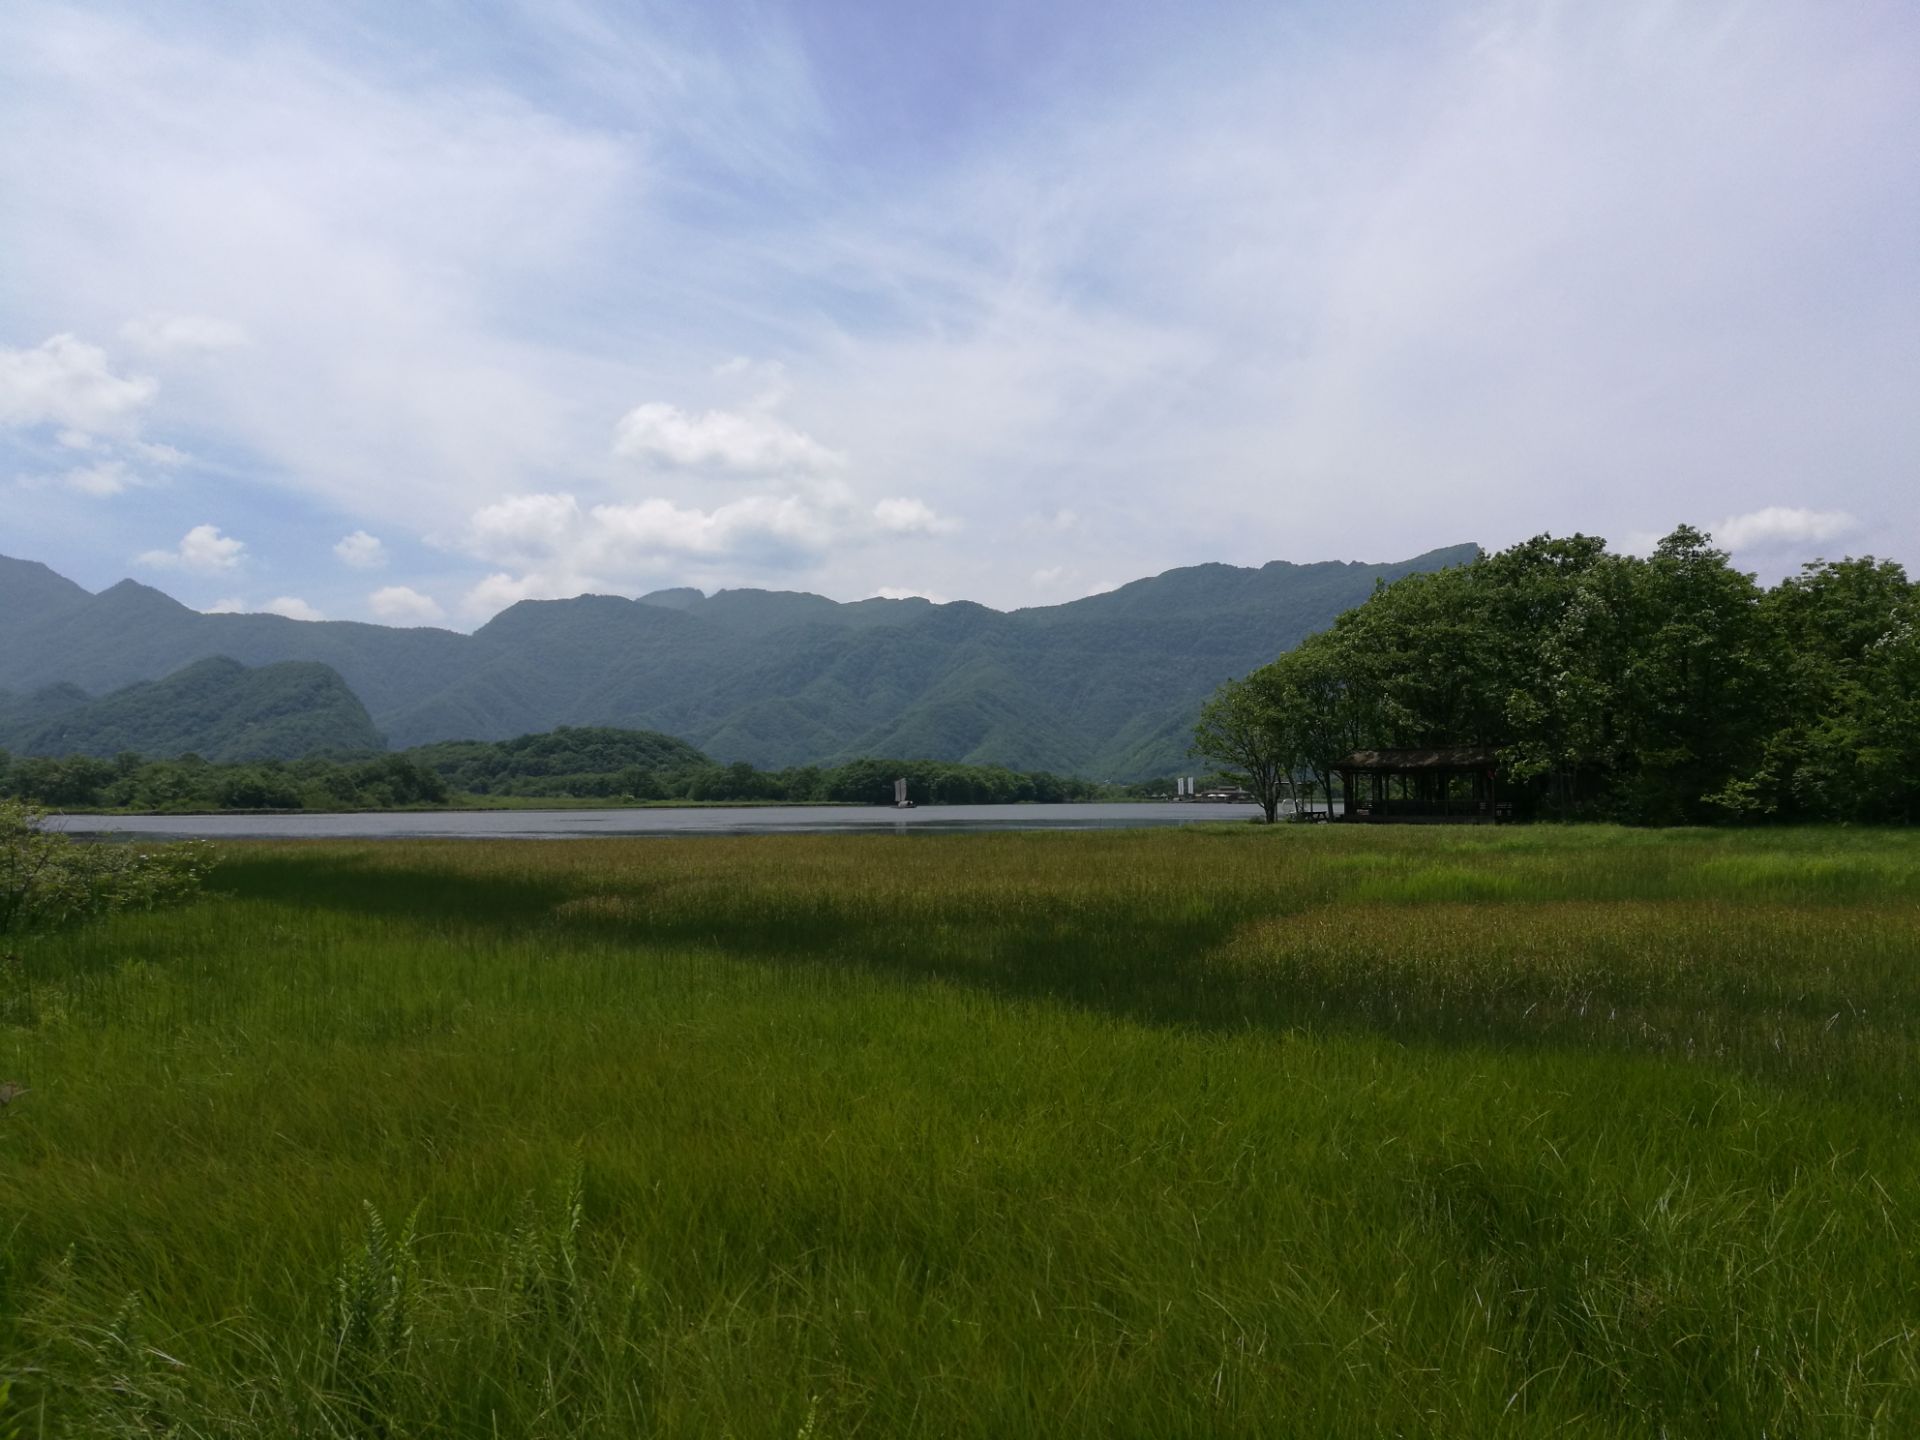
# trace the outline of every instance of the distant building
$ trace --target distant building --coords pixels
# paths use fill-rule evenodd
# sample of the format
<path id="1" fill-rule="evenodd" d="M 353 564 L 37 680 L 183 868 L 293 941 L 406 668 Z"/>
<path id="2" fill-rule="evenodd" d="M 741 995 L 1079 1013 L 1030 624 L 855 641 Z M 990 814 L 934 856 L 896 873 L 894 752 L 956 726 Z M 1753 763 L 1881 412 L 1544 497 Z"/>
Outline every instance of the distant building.
<path id="1" fill-rule="evenodd" d="M 1490 823 L 1511 818 L 1511 809 L 1500 799 L 1499 770 L 1495 751 L 1485 747 L 1443 747 L 1424 749 L 1355 751 L 1334 767 L 1341 776 L 1344 793 L 1342 820 L 1356 822 L 1444 823 Z"/>
<path id="2" fill-rule="evenodd" d="M 1253 803 L 1255 798 L 1252 793 L 1242 788 L 1233 786 L 1225 786 L 1211 789 L 1194 797 L 1201 801 L 1221 803 Z"/>

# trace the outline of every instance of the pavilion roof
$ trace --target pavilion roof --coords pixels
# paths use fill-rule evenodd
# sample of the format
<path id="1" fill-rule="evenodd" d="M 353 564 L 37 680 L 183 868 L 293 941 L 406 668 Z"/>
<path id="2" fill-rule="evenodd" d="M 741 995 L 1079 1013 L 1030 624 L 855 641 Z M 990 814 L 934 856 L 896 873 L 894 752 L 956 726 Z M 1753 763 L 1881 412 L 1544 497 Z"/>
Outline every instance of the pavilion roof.
<path id="1" fill-rule="evenodd" d="M 1498 765 L 1496 752 L 1491 747 L 1435 747 L 1419 749 L 1375 749 L 1354 751 L 1334 768 L 1395 770 L 1403 771 L 1453 769 L 1484 770 Z"/>

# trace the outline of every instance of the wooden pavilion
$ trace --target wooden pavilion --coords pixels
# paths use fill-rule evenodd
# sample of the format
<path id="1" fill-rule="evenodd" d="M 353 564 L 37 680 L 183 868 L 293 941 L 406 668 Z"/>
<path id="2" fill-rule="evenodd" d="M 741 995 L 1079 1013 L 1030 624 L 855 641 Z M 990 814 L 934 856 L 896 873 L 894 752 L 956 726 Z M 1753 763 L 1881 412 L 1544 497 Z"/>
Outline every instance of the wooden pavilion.
<path id="1" fill-rule="evenodd" d="M 1342 820 L 1361 822 L 1444 823 L 1490 823 L 1511 818 L 1511 807 L 1500 799 L 1498 765 L 1494 750 L 1482 747 L 1445 747 L 1424 749 L 1357 750 L 1334 767 L 1341 777 L 1345 800 Z"/>

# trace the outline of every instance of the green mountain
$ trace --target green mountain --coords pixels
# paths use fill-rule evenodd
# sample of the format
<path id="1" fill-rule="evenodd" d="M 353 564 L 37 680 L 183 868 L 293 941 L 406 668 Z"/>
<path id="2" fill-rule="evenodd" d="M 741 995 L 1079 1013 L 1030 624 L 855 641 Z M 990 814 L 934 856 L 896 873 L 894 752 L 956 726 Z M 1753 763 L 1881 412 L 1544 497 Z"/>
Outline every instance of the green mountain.
<path id="1" fill-rule="evenodd" d="M 1277 562 L 1253 569 L 1215 564 L 1180 569 L 1067 604 L 1002 613 L 977 604 L 875 599 L 845 604 L 793 591 L 672 589 L 634 599 L 596 595 L 516 604 L 471 635 L 340 622 L 298 622 L 271 615 L 202 615 L 129 580 L 93 596 L 33 563 L 0 560 L 0 684 L 21 693 L 67 683 L 93 693 L 159 677 L 214 655 L 253 665 L 312 660 L 334 668 L 397 747 L 451 739 L 498 740 L 566 725 L 665 731 L 723 762 L 746 760 L 765 767 L 835 763 L 861 755 L 897 755 L 1118 779 L 1169 773 L 1186 764 L 1187 733 L 1200 702 L 1224 679 L 1248 672 L 1366 598 L 1380 580 L 1466 562 L 1478 552 L 1466 544 L 1394 564 Z"/>
<path id="2" fill-rule="evenodd" d="M 37 562 L 0 557 L 0 601 L 4 601 L 5 623 L 9 625 L 34 624 L 48 619 L 64 611 L 76 609 L 94 597 L 84 588 Z"/>
<path id="3" fill-rule="evenodd" d="M 346 753 L 384 750 L 385 744 L 363 705 L 337 673 L 314 662 L 283 662 L 252 669 L 220 656 L 197 662 L 161 680 L 140 682 L 95 700 L 71 684 L 48 688 L 23 698 L 0 695 L 0 747 L 20 754 L 58 756 L 78 754 L 106 757 L 129 751 L 158 759 L 194 753 L 213 761 L 289 759 L 322 752 Z"/>

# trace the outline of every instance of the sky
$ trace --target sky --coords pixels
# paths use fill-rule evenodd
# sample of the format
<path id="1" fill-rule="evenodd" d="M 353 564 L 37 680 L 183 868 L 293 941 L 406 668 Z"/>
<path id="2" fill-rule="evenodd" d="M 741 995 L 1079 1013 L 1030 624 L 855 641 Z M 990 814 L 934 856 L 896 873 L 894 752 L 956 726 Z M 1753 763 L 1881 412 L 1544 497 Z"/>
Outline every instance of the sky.
<path id="1" fill-rule="evenodd" d="M 0 553 L 41 560 L 93 589 L 132 575 L 200 608 L 470 628 L 520 598 L 740 586 L 1049 605 L 1188 563 L 1402 559 L 1441 546 L 1583 531 L 1641 551 L 1677 523 L 1700 525 L 1766 580 L 1817 556 L 1872 553 L 1920 565 L 1920 13 L 1908 0 L 1466 0 L 922 3 L 553 0 L 86 4 L 0 4 Z"/>

